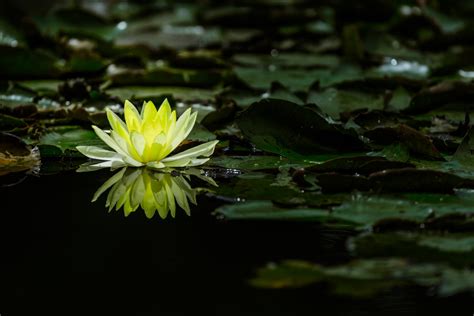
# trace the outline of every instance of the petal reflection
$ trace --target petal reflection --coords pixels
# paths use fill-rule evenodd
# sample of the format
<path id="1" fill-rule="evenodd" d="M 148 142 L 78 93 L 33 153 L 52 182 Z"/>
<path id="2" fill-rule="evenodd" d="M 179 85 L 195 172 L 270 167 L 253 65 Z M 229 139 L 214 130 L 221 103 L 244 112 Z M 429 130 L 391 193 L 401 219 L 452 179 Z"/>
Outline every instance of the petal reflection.
<path id="1" fill-rule="evenodd" d="M 175 218 L 177 208 L 181 208 L 189 216 L 191 211 L 190 203 L 196 205 L 196 195 L 199 188 L 192 188 L 189 182 L 193 176 L 198 178 L 214 186 L 218 186 L 213 179 L 203 175 L 201 171 L 196 169 L 189 169 L 185 171 L 178 172 L 173 170 L 169 172 L 157 172 L 148 168 L 130 168 L 124 167 L 117 172 L 105 182 L 95 193 L 92 200 L 93 203 L 103 194 L 108 190 L 106 205 L 109 211 L 123 209 L 125 216 L 141 208 L 147 217 L 152 218 L 157 212 L 162 219 L 170 215 Z"/>

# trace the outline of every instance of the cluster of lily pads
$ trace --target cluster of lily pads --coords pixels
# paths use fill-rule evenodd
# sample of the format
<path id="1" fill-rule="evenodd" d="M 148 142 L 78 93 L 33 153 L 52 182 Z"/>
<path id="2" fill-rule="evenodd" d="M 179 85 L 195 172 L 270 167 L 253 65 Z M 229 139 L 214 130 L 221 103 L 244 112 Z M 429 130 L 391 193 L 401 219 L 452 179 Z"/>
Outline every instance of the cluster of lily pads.
<path id="1" fill-rule="evenodd" d="M 81 6 L 53 8 L 48 14 L 22 12 L 26 18 L 0 15 L 0 175 L 10 184 L 25 172 L 45 174 L 73 169 L 85 162 L 83 155 L 104 160 L 103 167 L 146 166 L 155 168 L 200 166 L 219 183 L 207 197 L 223 204 L 213 212 L 226 221 L 309 222 L 325 229 L 351 231 L 343 237 L 350 260 L 334 267 L 299 261 L 286 261 L 261 268 L 251 284 L 269 289 L 325 284 L 338 294 L 368 296 L 405 285 L 436 289 L 435 295 L 447 296 L 474 291 L 474 134 L 470 115 L 474 106 L 474 69 L 472 27 L 474 8 L 469 1 L 423 1 L 406 5 L 395 1 L 367 1 L 368 11 L 348 1 L 332 1 L 330 5 L 303 1 L 247 1 L 229 6 L 216 1 L 175 3 L 155 1 L 140 5 L 124 1 L 106 8 L 95 6 L 93 1 L 75 1 Z M 107 207 L 123 206 L 129 214 L 141 204 L 149 218 L 157 211 L 163 218 L 175 202 L 167 199 L 174 187 L 177 204 L 189 213 L 195 194 L 184 179 L 123 171 L 130 181 L 146 178 L 141 197 L 149 195 L 148 201 L 131 195 L 118 177 L 105 186 L 110 189 Z M 122 190 L 129 193 L 124 199 L 116 193 Z"/>

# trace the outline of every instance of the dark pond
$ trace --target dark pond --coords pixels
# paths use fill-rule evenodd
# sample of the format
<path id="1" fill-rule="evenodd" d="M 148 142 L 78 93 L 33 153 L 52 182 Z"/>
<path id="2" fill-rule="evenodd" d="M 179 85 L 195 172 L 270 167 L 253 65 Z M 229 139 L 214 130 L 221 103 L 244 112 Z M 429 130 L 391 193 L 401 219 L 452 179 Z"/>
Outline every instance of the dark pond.
<path id="1" fill-rule="evenodd" d="M 474 132 L 472 114 L 474 107 L 474 1 L 405 0 L 325 1 L 299 0 L 175 0 L 0 0 L 0 290 L 0 316 L 31 315 L 397 315 L 474 315 Z M 169 173 L 132 168 L 81 173 L 75 171 L 86 155 L 110 167 L 139 166 L 180 169 Z"/>
<path id="2" fill-rule="evenodd" d="M 370 299 L 356 300 L 331 296 L 324 287 L 316 286 L 300 289 L 273 290 L 257 289 L 248 285 L 248 280 L 254 277 L 257 268 L 268 263 L 290 258 L 305 259 L 324 264 L 338 264 L 350 259 L 344 244 L 351 231 L 325 228 L 315 224 L 243 222 L 231 222 L 217 219 L 211 213 L 220 202 L 205 195 L 198 196 L 198 206 L 192 208 L 192 216 L 188 217 L 181 209 L 175 218 L 160 219 L 156 216 L 150 221 L 140 209 L 125 218 L 122 211 L 107 213 L 104 196 L 94 203 L 90 202 L 93 193 L 110 175 L 109 171 L 90 173 L 75 173 L 74 171 L 38 177 L 30 176 L 18 185 L 1 189 L 2 208 L 0 223 L 2 237 L 1 290 L 0 306 L 2 315 L 133 315 L 184 315 L 194 313 L 213 315 L 417 315 L 470 315 L 473 301 L 467 296 L 460 295 L 446 299 L 436 299 L 426 295 L 426 291 L 415 287 L 394 289 Z"/>

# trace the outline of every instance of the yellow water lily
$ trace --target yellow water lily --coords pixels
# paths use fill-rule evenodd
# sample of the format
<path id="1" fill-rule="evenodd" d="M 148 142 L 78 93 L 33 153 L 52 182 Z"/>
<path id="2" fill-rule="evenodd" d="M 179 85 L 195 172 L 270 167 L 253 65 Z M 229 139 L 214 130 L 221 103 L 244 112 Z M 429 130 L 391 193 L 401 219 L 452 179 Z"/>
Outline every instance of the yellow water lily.
<path id="1" fill-rule="evenodd" d="M 95 132 L 102 141 L 110 147 L 113 151 L 94 146 L 77 146 L 78 151 L 90 158 L 104 161 L 89 166 L 93 168 L 133 166 L 134 167 L 147 166 L 158 169 L 168 167 L 188 167 L 200 165 L 208 161 L 213 152 L 218 141 L 210 141 L 170 156 L 170 153 L 174 151 L 189 134 L 193 128 L 196 121 L 197 112 L 193 113 L 188 109 L 177 119 L 176 111 L 172 111 L 166 98 L 158 110 L 151 101 L 144 103 L 140 114 L 130 101 L 125 101 L 124 110 L 125 122 L 110 109 L 106 110 L 108 120 L 112 129 L 109 134 L 96 126 L 92 126 Z"/>
<path id="2" fill-rule="evenodd" d="M 192 188 L 188 181 L 192 175 L 197 177 L 207 182 L 212 185 L 217 186 L 213 179 L 203 175 L 199 170 L 190 169 L 183 173 L 174 172 L 172 173 L 165 173 L 153 171 L 148 168 L 128 168 L 124 167 L 105 182 L 94 194 L 92 201 L 96 201 L 105 191 L 110 190 L 107 196 L 106 205 L 110 212 L 113 209 L 118 210 L 122 208 L 126 217 L 140 207 L 144 210 L 145 214 L 148 218 L 152 218 L 156 212 L 162 218 L 166 218 L 168 214 L 175 218 L 177 208 L 179 207 L 185 211 L 187 215 L 190 215 L 190 203 L 196 204 L 196 197 L 197 189 Z"/>

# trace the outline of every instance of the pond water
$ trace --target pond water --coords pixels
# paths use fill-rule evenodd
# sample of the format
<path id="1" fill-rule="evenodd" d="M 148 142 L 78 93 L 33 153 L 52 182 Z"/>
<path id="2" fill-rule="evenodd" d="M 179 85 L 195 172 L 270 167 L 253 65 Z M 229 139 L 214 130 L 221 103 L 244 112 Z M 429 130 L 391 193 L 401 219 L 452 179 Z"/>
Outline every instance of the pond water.
<path id="1" fill-rule="evenodd" d="M 213 315 L 364 315 L 372 314 L 395 315 L 470 315 L 472 302 L 468 296 L 459 295 L 446 299 L 430 297 L 425 291 L 415 287 L 396 288 L 370 299 L 354 299 L 332 295 L 322 286 L 312 286 L 301 289 L 260 289 L 250 286 L 248 281 L 255 276 L 256 269 L 270 262 L 277 262 L 283 259 L 305 259 L 326 265 L 333 265 L 347 261 L 350 257 L 345 246 L 350 230 L 325 228 L 317 224 L 239 221 L 235 222 L 219 219 L 211 213 L 222 202 L 205 194 L 198 195 L 197 206 L 192 207 L 190 216 L 178 209 L 175 219 L 170 216 L 163 220 L 156 216 L 149 220 L 140 209 L 126 217 L 121 210 L 108 213 L 105 207 L 105 195 L 93 204 L 91 199 L 96 189 L 112 175 L 109 171 L 82 173 L 71 171 L 39 177 L 29 176 L 18 185 L 1 188 L 2 206 L 0 225 L 2 237 L 1 284 L 0 315 L 155 315 L 159 313 L 167 315 L 183 315 L 193 313 L 203 313 Z"/>
<path id="2" fill-rule="evenodd" d="M 427 1 L 369 0 L 365 1 L 257 0 L 248 1 L 0 0 L 0 233 L 1 237 L 0 284 L 0 316 L 25 315 L 231 315 L 474 315 L 474 90 L 473 1 Z M 101 160 L 100 167 L 129 168 L 115 171 L 75 172 L 86 157 Z M 91 160 L 83 169 L 98 168 Z M 168 174 L 155 171 L 179 168 Z M 156 170 L 131 168 L 145 165 Z"/>

